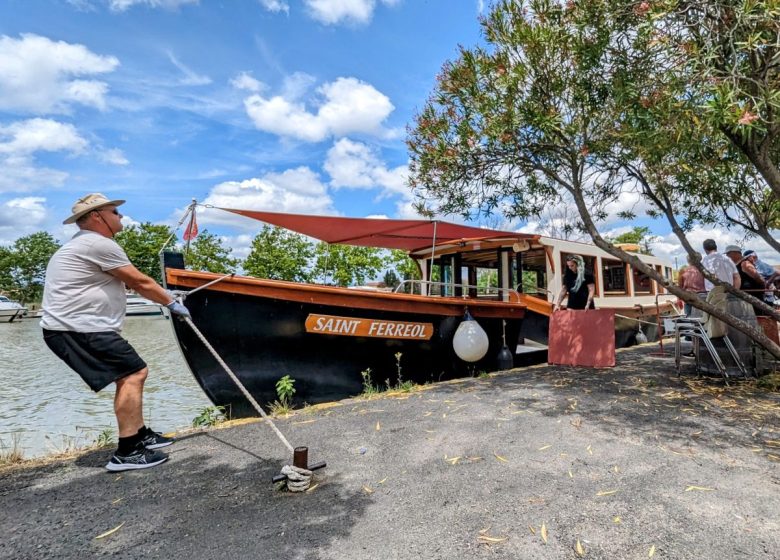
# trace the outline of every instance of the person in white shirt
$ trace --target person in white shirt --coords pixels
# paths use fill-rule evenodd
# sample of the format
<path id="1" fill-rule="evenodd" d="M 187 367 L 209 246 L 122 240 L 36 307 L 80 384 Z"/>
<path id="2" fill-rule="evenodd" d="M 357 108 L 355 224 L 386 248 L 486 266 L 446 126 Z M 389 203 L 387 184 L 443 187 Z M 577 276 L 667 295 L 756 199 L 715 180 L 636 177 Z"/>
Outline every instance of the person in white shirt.
<path id="1" fill-rule="evenodd" d="M 126 311 L 126 285 L 145 297 L 166 306 L 175 314 L 188 317 L 189 311 L 151 278 L 132 265 L 124 251 L 112 238 L 123 229 L 122 215 L 117 209 L 125 200 L 109 200 L 101 193 L 92 193 L 78 200 L 64 224 L 76 223 L 80 231 L 51 257 L 47 267 L 42 305 L 43 313 L 41 324 L 45 344 L 87 383 L 93 391 L 98 392 L 110 384 L 115 384 L 114 411 L 117 419 L 119 436 L 118 448 L 105 467 L 111 471 L 148 468 L 164 462 L 168 456 L 157 449 L 170 445 L 174 440 L 148 428 L 144 424 L 142 403 L 144 384 L 148 374 L 147 364 L 120 334 Z"/>
<path id="2" fill-rule="evenodd" d="M 711 239 L 706 239 L 703 243 L 703 248 L 706 254 L 702 260 L 702 266 L 716 277 L 722 282 L 732 285 L 734 288 L 739 289 L 741 285 L 739 273 L 733 261 L 724 255 L 717 252 L 717 245 L 715 241 Z M 709 293 L 713 288 L 714 284 L 705 278 L 705 288 Z"/>

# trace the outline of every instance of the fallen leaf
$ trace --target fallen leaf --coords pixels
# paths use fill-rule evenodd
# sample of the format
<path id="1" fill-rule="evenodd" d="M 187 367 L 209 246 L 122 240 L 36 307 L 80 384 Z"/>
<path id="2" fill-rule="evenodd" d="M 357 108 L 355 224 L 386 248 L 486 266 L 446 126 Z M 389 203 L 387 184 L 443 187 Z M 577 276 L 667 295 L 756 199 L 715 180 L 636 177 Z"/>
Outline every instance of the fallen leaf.
<path id="1" fill-rule="evenodd" d="M 365 493 L 370 494 L 374 493 L 374 490 L 369 487 L 363 484 L 362 489 Z"/>
<path id="2" fill-rule="evenodd" d="M 383 484 L 388 479 L 387 477 L 383 479 L 378 482 L 378 484 Z"/>
<path id="3" fill-rule="evenodd" d="M 613 468 L 613 470 L 615 473 L 619 473 L 619 468 L 616 464 Z"/>
<path id="4" fill-rule="evenodd" d="M 655 545 L 652 545 L 648 552 L 648 557 L 653 557 L 655 553 Z"/>
<path id="5" fill-rule="evenodd" d="M 577 539 L 575 547 L 575 550 L 578 556 L 583 557 L 584 557 L 585 553 L 584 547 L 582 545 L 579 539 Z"/>
<path id="6" fill-rule="evenodd" d="M 459 456 L 454 457 L 449 459 L 446 459 L 445 461 L 452 465 L 453 465 L 457 464 L 461 457 Z"/>
<path id="7" fill-rule="evenodd" d="M 478 538 L 479 542 L 486 543 L 494 544 L 503 542 L 507 540 L 507 537 L 492 537 L 485 535 L 480 535 Z"/>
<path id="8" fill-rule="evenodd" d="M 123 498 L 118 498 L 111 502 L 113 506 L 114 505 L 117 504 L 122 501 Z"/>
<path id="9" fill-rule="evenodd" d="M 528 527 L 531 532 L 531 533 L 535 535 L 536 533 L 536 532 L 535 528 L 529 525 Z"/>
<path id="10" fill-rule="evenodd" d="M 510 462 L 504 457 L 499 455 L 495 452 L 494 451 L 494 455 L 497 459 L 498 460 L 502 462 Z"/>
<path id="11" fill-rule="evenodd" d="M 614 494 L 618 492 L 618 490 L 616 489 L 614 490 L 608 490 L 600 491 L 595 495 L 600 496 L 606 496 Z"/>
<path id="12" fill-rule="evenodd" d="M 424 417 L 428 417 L 428 416 L 432 415 L 432 412 L 427 412 L 423 414 Z"/>
<path id="13" fill-rule="evenodd" d="M 613 522 L 616 524 L 620 524 L 622 521 L 620 516 L 616 516 L 613 518 Z"/>
<path id="14" fill-rule="evenodd" d="M 715 491 L 713 490 L 715 489 L 711 488 L 696 486 L 688 486 L 685 490 L 685 492 L 694 491 Z"/>
<path id="15" fill-rule="evenodd" d="M 591 447 L 590 444 L 587 448 L 587 450 L 589 453 L 589 454 L 593 455 L 593 452 Z"/>
<path id="16" fill-rule="evenodd" d="M 547 444 L 538 449 L 538 451 L 542 451 L 547 449 L 551 447 L 551 444 Z"/>
<path id="17" fill-rule="evenodd" d="M 102 539 L 114 533 L 120 529 L 125 523 L 126 522 L 123 522 L 117 526 L 116 527 L 101 534 L 95 537 L 96 541 L 98 539 Z"/>
<path id="18" fill-rule="evenodd" d="M 312 419 L 310 420 L 294 422 L 292 424 L 296 425 L 300 425 L 313 423 L 317 421 L 317 419 Z"/>
<path id="19" fill-rule="evenodd" d="M 573 478 L 573 474 L 571 470 L 569 470 L 568 473 L 569 477 L 572 478 Z"/>
<path id="20" fill-rule="evenodd" d="M 543 523 L 541 527 L 541 531 L 540 531 L 542 539 L 546 545 L 548 539 L 548 535 L 546 525 Z"/>
<path id="21" fill-rule="evenodd" d="M 319 483 L 318 483 L 311 486 L 307 489 L 306 488 L 305 492 L 310 492 L 312 491 L 319 486 Z"/>

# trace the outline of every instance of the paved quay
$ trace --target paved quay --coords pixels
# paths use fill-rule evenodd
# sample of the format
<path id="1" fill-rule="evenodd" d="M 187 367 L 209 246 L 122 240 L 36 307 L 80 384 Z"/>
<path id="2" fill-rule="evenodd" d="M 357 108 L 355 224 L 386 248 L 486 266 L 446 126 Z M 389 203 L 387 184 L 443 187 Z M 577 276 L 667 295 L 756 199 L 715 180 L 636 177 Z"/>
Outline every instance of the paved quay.
<path id="1" fill-rule="evenodd" d="M 719 379 L 676 375 L 672 358 L 655 356 L 656 344 L 619 352 L 617 368 L 604 370 L 542 366 L 431 386 L 424 390 L 363 400 L 354 398 L 276 421 L 293 445 L 309 445 L 310 461 L 327 460 L 328 467 L 316 473 L 312 489 L 301 496 L 277 490 L 270 480 L 290 458 L 280 442 L 263 421 L 186 434 L 172 447 L 168 464 L 148 470 L 117 474 L 103 470 L 110 451 L 90 451 L 77 458 L 0 471 L 0 559 L 19 559 L 111 557 L 133 559 L 405 559 L 502 558 L 525 559 L 775 559 L 780 557 L 780 395 L 757 390 L 751 383 L 737 382 L 726 388 Z"/>

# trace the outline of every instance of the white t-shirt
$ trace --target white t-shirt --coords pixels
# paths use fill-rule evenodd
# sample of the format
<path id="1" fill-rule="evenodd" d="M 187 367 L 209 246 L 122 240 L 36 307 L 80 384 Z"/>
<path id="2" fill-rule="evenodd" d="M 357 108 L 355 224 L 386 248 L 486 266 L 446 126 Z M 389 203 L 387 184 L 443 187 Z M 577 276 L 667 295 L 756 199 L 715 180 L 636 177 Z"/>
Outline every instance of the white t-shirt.
<path id="1" fill-rule="evenodd" d="M 46 329 L 60 331 L 93 332 L 120 331 L 124 320 L 126 309 L 125 284 L 107 271 L 131 264 L 125 252 L 115 241 L 92 231 L 81 230 L 52 256 L 47 267 L 42 305 L 43 315 L 40 325 Z"/>
<path id="2" fill-rule="evenodd" d="M 719 253 L 710 253 L 703 257 L 702 262 L 702 266 L 723 282 L 733 285 L 734 279 L 733 275 L 738 273 L 736 266 L 732 260 L 728 257 Z M 710 281 L 705 278 L 705 289 L 708 291 L 712 290 L 714 286 Z"/>

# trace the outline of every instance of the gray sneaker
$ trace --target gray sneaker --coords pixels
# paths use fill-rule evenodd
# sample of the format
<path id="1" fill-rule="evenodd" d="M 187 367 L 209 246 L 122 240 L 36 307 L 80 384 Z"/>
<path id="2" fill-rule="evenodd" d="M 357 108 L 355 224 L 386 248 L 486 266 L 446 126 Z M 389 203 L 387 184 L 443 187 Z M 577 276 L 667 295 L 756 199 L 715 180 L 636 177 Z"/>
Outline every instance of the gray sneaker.
<path id="1" fill-rule="evenodd" d="M 136 447 L 132 452 L 126 455 L 121 455 L 117 452 L 113 455 L 107 464 L 106 469 L 113 472 L 120 471 L 150 468 L 165 462 L 169 458 L 167 454 L 159 451 L 146 449 L 142 444 Z"/>
<path id="2" fill-rule="evenodd" d="M 142 443 L 148 450 L 152 450 L 168 446 L 175 442 L 175 438 L 169 438 L 164 436 L 160 433 L 151 430 L 147 430 L 147 435 L 143 438 Z"/>

